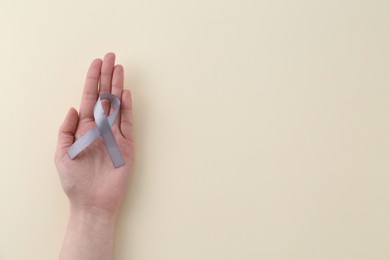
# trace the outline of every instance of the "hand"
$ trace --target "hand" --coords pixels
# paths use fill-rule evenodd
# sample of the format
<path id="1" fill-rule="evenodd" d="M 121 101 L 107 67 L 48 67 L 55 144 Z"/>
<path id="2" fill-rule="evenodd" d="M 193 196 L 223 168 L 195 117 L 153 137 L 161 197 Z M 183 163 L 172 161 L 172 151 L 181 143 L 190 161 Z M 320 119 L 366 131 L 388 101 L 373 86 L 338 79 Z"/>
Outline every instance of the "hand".
<path id="1" fill-rule="evenodd" d="M 59 130 L 57 147 L 55 155 L 55 164 L 64 190 L 70 201 L 71 210 L 79 212 L 102 211 L 109 214 L 116 215 L 126 192 L 128 179 L 132 169 L 134 157 L 134 147 L 132 125 L 132 107 L 131 94 L 129 90 L 123 90 L 124 78 L 123 66 L 115 65 L 115 54 L 107 53 L 103 60 L 95 59 L 91 64 L 87 74 L 79 114 L 74 108 L 70 108 L 66 117 Z M 95 126 L 93 111 L 98 95 L 103 92 L 110 92 L 121 100 L 120 112 L 112 130 L 126 164 L 118 168 L 114 167 L 103 143 L 101 136 L 75 158 L 71 160 L 67 153 L 67 149 L 73 144 L 75 140 Z M 109 103 L 103 100 L 103 107 L 107 115 L 110 109 Z M 99 78 L 101 83 L 98 89 Z"/>

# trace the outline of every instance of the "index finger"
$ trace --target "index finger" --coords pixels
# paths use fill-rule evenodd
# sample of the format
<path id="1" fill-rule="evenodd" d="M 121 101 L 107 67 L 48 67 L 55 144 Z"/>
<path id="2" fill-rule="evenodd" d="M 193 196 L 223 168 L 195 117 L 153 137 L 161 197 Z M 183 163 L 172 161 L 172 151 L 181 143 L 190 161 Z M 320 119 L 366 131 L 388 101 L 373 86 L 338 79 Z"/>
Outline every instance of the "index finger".
<path id="1" fill-rule="evenodd" d="M 96 59 L 92 61 L 92 62 L 88 70 L 83 91 L 80 107 L 79 115 L 80 121 L 87 119 L 93 120 L 93 111 L 98 95 L 98 86 L 100 75 L 101 68 L 102 64 L 102 59 Z"/>

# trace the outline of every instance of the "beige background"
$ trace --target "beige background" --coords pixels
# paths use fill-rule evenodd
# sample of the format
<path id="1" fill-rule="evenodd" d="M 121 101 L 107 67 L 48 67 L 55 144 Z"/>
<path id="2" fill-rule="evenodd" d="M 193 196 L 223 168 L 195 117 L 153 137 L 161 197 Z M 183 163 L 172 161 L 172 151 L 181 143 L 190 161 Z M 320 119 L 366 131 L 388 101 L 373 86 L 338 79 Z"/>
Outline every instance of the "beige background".
<path id="1" fill-rule="evenodd" d="M 86 71 L 91 60 L 113 50 L 125 68 L 126 86 L 133 90 L 137 149 L 135 174 L 119 222 L 114 258 L 143 260 L 256 259 L 278 260 L 347 259 L 390 259 L 390 12 L 390 2 L 377 0 L 289 1 L 146 0 L 130 1 L 20 1 L 0 0 L 0 78 L 1 84 L 0 173 L 0 260 L 56 259 L 61 245 L 67 219 L 68 205 L 60 187 L 53 161 L 57 130 L 69 106 L 78 107 Z"/>

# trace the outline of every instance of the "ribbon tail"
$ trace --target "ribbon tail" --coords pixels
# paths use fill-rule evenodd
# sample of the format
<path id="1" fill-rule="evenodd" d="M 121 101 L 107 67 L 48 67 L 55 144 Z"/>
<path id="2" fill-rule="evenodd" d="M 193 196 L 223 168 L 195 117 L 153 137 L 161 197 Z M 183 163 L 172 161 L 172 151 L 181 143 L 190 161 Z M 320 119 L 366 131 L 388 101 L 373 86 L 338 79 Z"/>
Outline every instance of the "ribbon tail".
<path id="1" fill-rule="evenodd" d="M 95 141 L 100 135 L 99 131 L 97 127 L 94 127 L 78 139 L 72 146 L 67 149 L 67 152 L 70 158 L 73 159 L 81 152 L 87 147 Z"/>
<path id="2" fill-rule="evenodd" d="M 102 136 L 104 144 L 115 168 L 117 168 L 123 165 L 124 165 L 124 160 L 122 156 L 114 136 L 111 130 L 110 131 L 106 131 Z"/>

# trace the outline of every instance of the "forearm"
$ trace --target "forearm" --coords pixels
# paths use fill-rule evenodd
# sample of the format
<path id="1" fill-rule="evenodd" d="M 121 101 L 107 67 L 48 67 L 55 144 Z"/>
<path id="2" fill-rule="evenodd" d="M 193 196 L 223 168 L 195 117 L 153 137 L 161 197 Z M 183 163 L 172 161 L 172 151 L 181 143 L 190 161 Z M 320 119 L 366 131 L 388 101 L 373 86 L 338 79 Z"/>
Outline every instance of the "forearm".
<path id="1" fill-rule="evenodd" d="M 79 210 L 71 207 L 68 224 L 59 260 L 73 260 L 77 259 L 90 260 L 108 260 L 112 258 L 116 216 L 114 214 L 104 211 L 96 209 Z"/>

